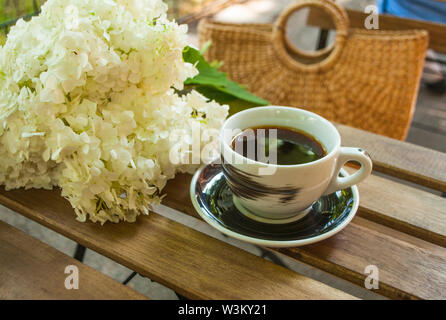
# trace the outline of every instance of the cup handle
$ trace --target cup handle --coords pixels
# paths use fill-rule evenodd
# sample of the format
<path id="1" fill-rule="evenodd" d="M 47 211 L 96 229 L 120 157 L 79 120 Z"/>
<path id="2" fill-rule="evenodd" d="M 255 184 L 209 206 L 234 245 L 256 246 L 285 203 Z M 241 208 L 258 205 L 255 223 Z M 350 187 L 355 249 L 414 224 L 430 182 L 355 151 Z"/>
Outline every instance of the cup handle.
<path id="1" fill-rule="evenodd" d="M 370 175 L 372 170 L 372 161 L 370 157 L 367 152 L 359 148 L 345 147 L 341 147 L 341 151 L 338 157 L 334 176 L 326 191 L 325 190 L 324 195 L 330 194 L 336 191 L 347 188 L 359 183 Z M 350 161 L 354 161 L 359 162 L 361 166 L 359 170 L 350 176 L 344 177 L 339 177 L 339 172 L 344 165 Z"/>

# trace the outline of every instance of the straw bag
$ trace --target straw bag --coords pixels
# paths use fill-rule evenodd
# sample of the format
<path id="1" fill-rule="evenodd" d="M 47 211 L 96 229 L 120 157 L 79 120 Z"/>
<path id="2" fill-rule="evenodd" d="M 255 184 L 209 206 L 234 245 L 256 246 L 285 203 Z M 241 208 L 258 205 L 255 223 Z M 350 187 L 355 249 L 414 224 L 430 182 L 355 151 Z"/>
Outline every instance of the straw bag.
<path id="1" fill-rule="evenodd" d="M 225 62 L 222 68 L 234 80 L 246 85 L 252 92 L 276 105 L 285 105 L 299 107 L 315 112 L 333 121 L 349 125 L 398 139 L 405 139 L 413 115 L 419 83 L 428 42 L 427 32 L 421 30 L 399 31 L 387 31 L 350 29 L 346 10 L 329 0 L 302 0 L 294 3 L 280 15 L 275 24 L 228 24 L 202 20 L 199 25 L 200 42 L 212 41 L 206 57 L 210 61 L 216 60 Z M 326 11 L 333 19 L 336 29 L 336 35 L 333 46 L 311 53 L 300 50 L 292 45 L 285 34 L 286 23 L 291 14 L 300 8 L 308 6 L 318 7 Z"/>

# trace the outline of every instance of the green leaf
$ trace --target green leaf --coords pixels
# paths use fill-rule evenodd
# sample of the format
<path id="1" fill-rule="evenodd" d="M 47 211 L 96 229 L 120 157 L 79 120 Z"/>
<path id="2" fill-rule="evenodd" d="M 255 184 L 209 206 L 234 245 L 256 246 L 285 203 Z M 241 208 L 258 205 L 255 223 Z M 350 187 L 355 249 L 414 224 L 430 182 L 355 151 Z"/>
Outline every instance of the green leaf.
<path id="1" fill-rule="evenodd" d="M 226 75 L 220 72 L 215 69 L 209 68 L 200 68 L 196 68 L 199 69 L 199 74 L 193 78 L 189 78 L 183 83 L 186 85 L 201 85 L 217 87 L 225 87 L 227 84 L 227 80 Z"/>
<path id="2" fill-rule="evenodd" d="M 259 105 L 255 104 L 242 100 L 238 99 L 226 103 L 230 106 L 229 113 L 229 115 L 232 115 L 240 111 L 241 111 L 254 107 L 258 106 Z"/>
<path id="3" fill-rule="evenodd" d="M 216 68 L 219 64 L 217 63 L 209 64 L 204 58 L 200 51 L 188 46 L 183 51 L 183 60 L 192 64 L 194 64 L 199 72 L 200 73 L 193 78 L 188 79 L 183 83 L 186 85 L 191 85 L 195 86 L 195 89 L 211 100 L 214 100 L 220 103 L 226 103 L 230 101 L 238 99 L 243 100 L 255 105 L 268 105 L 269 102 L 252 94 L 240 85 L 235 82 L 228 79 L 227 75 Z"/>
<path id="4" fill-rule="evenodd" d="M 199 86 L 194 89 L 206 97 L 210 100 L 214 100 L 219 103 L 223 104 L 227 104 L 237 99 L 232 95 L 228 94 L 222 91 L 212 87 L 203 86 Z"/>
<path id="5" fill-rule="evenodd" d="M 205 53 L 209 48 L 212 42 L 210 41 L 205 42 L 202 46 L 202 47 L 199 51 L 200 54 L 202 55 L 206 54 Z"/>
<path id="6" fill-rule="evenodd" d="M 220 88 L 222 91 L 232 95 L 242 100 L 243 100 L 259 105 L 269 105 L 269 102 L 261 98 L 254 95 L 245 89 L 235 82 L 228 80 L 228 85 L 224 88 Z"/>
<path id="7" fill-rule="evenodd" d="M 199 72 L 200 73 L 193 78 L 186 79 L 184 83 L 186 85 L 204 85 L 225 86 L 227 81 L 227 76 L 223 73 L 212 67 L 204 58 L 199 51 L 191 47 L 187 46 L 183 51 L 183 60 L 192 64 L 194 64 Z"/>

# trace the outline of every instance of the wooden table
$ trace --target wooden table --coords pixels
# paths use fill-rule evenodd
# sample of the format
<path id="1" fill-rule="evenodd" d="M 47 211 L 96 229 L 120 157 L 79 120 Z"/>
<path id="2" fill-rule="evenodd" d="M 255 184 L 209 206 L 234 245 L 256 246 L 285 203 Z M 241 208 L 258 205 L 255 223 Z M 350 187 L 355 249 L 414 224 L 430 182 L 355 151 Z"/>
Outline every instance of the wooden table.
<path id="1" fill-rule="evenodd" d="M 441 192 L 446 193 L 446 154 L 344 126 L 338 125 L 344 145 L 362 147 L 370 153 L 373 160 L 375 173 L 359 186 L 360 208 L 355 218 L 345 229 L 333 237 L 316 244 L 289 249 L 267 249 L 276 254 L 305 263 L 364 288 L 365 269 L 369 264 L 379 267 L 379 289 L 373 291 L 393 299 L 446 299 L 446 198 L 441 197 Z M 60 196 L 59 191 L 31 190 L 6 191 L 0 187 L 0 203 L 23 215 L 172 289 L 184 297 L 194 299 L 355 299 L 351 295 L 304 276 L 202 233 L 156 213 L 139 217 L 136 223 L 107 224 L 103 227 L 97 224 L 77 222 L 70 204 Z M 144 299 L 141 295 L 32 237 L 0 221 L 0 299 L 50 299 L 54 298 L 73 299 Z M 167 196 L 162 203 L 187 215 L 200 219 L 192 206 L 189 196 L 190 175 L 178 175 L 165 189 Z M 234 1 L 230 0 L 216 0 L 202 10 L 184 15 L 183 11 L 171 12 L 183 24 L 216 12 Z M 66 290 L 63 286 L 66 276 L 64 268 L 68 265 L 76 266 L 82 278 L 79 290 Z M 435 45 L 435 31 L 424 25 L 432 33 L 431 44 Z"/>
<path id="2" fill-rule="evenodd" d="M 338 125 L 344 146 L 357 146 L 368 150 L 374 162 L 375 173 L 359 185 L 360 199 L 360 208 L 355 218 L 344 230 L 331 238 L 312 245 L 285 249 L 267 249 L 311 265 L 364 288 L 365 266 L 376 265 L 379 269 L 379 288 L 375 292 L 393 299 L 446 299 L 446 199 L 439 194 L 446 191 L 446 154 L 344 126 Z M 136 223 L 107 224 L 103 226 L 89 222 L 83 223 L 77 222 L 70 204 L 59 195 L 59 191 L 33 190 L 21 190 L 7 191 L 0 189 L 0 203 L 29 218 L 174 290 L 181 295 L 193 299 L 353 299 L 353 296 L 304 276 L 155 213 L 138 217 Z M 188 215 L 199 218 L 192 206 L 189 196 L 190 175 L 179 175 L 166 186 L 167 195 L 163 203 Z M 2 283 L 4 260 L 0 258 L 0 297 L 11 297 Z M 22 281 L 15 284 L 19 287 L 15 292 L 30 290 L 35 282 Z M 4 250 L 4 243 L 14 243 L 1 236 L 4 226 L 0 226 L 0 249 Z M 46 288 L 39 288 L 47 292 L 57 285 L 48 280 Z M 14 250 L 9 249 L 9 257 L 14 258 Z M 26 251 L 27 245 L 20 245 L 21 250 Z M 377 172 L 385 173 L 390 176 L 384 176 Z"/>

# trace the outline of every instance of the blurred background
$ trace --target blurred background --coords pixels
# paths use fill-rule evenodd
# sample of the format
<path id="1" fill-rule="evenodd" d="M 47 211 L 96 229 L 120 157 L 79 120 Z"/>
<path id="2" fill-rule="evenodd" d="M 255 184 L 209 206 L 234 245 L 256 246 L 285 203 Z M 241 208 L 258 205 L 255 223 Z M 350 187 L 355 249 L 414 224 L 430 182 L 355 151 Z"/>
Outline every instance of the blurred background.
<path id="1" fill-rule="evenodd" d="M 198 20 L 203 17 L 210 16 L 219 21 L 238 23 L 272 23 L 284 8 L 292 1 L 290 0 L 164 0 L 169 6 L 169 16 L 176 19 L 180 23 L 187 23 L 189 27 L 189 35 L 191 44 L 198 45 L 196 30 Z M 432 52 L 439 61 L 432 64 L 428 61 L 425 68 L 425 73 L 419 90 L 415 113 L 411 125 L 407 141 L 444 152 L 446 152 L 446 97 L 444 81 L 446 58 L 444 54 Z M 441 1 L 424 0 L 339 0 L 337 2 L 349 9 L 359 10 L 363 12 L 365 7 L 372 4 L 379 4 L 381 9 L 398 16 L 434 21 L 434 17 L 441 17 L 442 11 L 426 5 L 436 13 L 431 15 L 418 8 L 414 9 L 404 7 L 408 2 L 422 6 L 429 1 L 441 5 Z M 76 243 L 0 206 L 0 219 L 47 243 L 68 255 L 72 255 L 75 249 Z M 38 14 L 41 6 L 46 0 L 0 0 L 0 45 L 4 43 L 9 28 L 15 24 L 18 18 L 28 19 L 32 16 Z M 319 28 L 312 27 L 305 24 L 307 12 L 303 11 L 295 14 L 290 21 L 288 27 L 293 44 L 305 50 L 315 50 L 320 39 Z M 87 250 L 84 263 L 121 282 L 125 282 L 132 271 L 125 267 L 91 250 Z M 171 290 L 138 275 L 129 282 L 129 286 L 144 294 L 156 299 L 177 299 L 176 295 Z M 358 292 L 351 284 L 340 284 L 336 286 L 361 298 L 380 298 L 370 296 L 370 292 Z M 333 41 L 334 29 L 327 34 L 326 45 Z M 442 2 L 444 15 L 446 25 L 446 2 Z M 333 286 L 334 279 L 330 279 L 325 281 Z M 313 278 L 322 278 L 320 274 L 315 273 Z M 431 83 L 439 83 L 438 87 L 432 87 Z M 391 5 L 400 3 L 401 8 Z M 341 286 L 350 287 L 349 291 Z"/>
<path id="2" fill-rule="evenodd" d="M 446 58 L 444 54 L 429 50 L 418 98 L 416 110 L 407 140 L 408 141 L 441 151 L 446 152 L 446 82 L 445 78 Z M 198 46 L 196 27 L 200 18 L 211 15 L 215 20 L 234 23 L 272 23 L 280 13 L 292 0 L 164 0 L 169 6 L 169 17 L 175 19 L 180 23 L 187 23 L 189 27 L 190 44 Z M 405 18 L 423 20 L 446 24 L 446 2 L 438 0 L 337 0 L 338 3 L 347 8 L 364 12 L 365 8 L 369 5 L 378 5 L 381 12 Z M 46 0 L 0 0 L 0 44 L 4 43 L 8 31 L 20 17 L 27 19 L 38 13 L 41 6 Z M 292 16 L 288 24 L 287 31 L 292 42 L 296 46 L 308 51 L 314 51 L 320 42 L 319 28 L 305 24 L 307 12 L 303 9 Z M 328 46 L 334 41 L 335 29 L 327 32 L 324 46 Z M 330 21 L 331 17 L 322 17 L 323 20 Z M 431 62 L 432 59 L 440 62 Z"/>
<path id="3" fill-rule="evenodd" d="M 40 7 L 46 0 L 0 0 L 0 44 L 3 44 L 5 40 L 5 36 L 8 31 L 10 26 L 14 24 L 19 17 L 28 18 L 39 13 Z M 191 14 L 200 10 L 204 7 L 213 3 L 214 5 L 221 4 L 228 1 L 204 0 L 188 0 L 184 1 L 180 0 L 165 0 L 163 1 L 169 5 L 169 17 L 177 19 L 181 17 L 186 17 Z"/>

